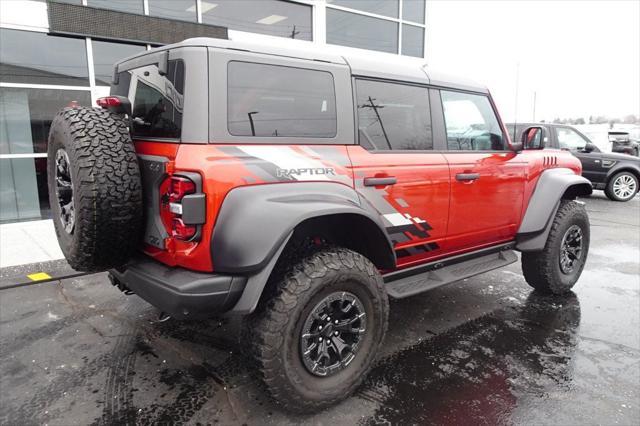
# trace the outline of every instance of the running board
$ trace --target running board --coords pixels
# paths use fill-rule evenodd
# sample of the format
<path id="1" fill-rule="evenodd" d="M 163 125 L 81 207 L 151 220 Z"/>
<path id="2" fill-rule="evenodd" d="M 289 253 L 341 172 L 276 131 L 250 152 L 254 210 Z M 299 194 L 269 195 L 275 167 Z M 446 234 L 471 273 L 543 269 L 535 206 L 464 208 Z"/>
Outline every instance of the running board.
<path id="1" fill-rule="evenodd" d="M 508 249 L 491 253 L 454 263 L 445 266 L 441 263 L 435 263 L 427 270 L 418 274 L 405 276 L 394 280 L 391 276 L 385 276 L 386 288 L 387 292 L 390 297 L 398 299 L 408 297 L 447 284 L 499 268 L 515 262 L 519 259 L 513 250 Z"/>

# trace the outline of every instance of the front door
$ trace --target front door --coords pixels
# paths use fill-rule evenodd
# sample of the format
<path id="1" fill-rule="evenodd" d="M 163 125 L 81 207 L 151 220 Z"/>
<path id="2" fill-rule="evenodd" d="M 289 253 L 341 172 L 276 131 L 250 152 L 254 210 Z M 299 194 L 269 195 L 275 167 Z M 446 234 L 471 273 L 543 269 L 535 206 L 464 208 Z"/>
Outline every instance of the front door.
<path id="1" fill-rule="evenodd" d="M 583 170 L 582 175 L 594 183 L 604 183 L 606 179 L 606 175 L 607 169 L 601 166 L 602 157 L 601 153 L 596 151 L 588 153 L 583 151 L 586 145 L 589 141 L 579 133 L 570 127 L 556 126 L 553 129 L 555 133 L 555 138 L 559 148 L 564 150 L 568 150 L 573 154 L 581 161 Z"/>
<path id="2" fill-rule="evenodd" d="M 358 130 L 360 146 L 350 146 L 348 151 L 353 165 L 356 190 L 383 219 L 387 232 L 394 244 L 399 266 L 407 266 L 425 261 L 442 254 L 447 227 L 449 203 L 449 171 L 444 155 L 433 151 L 433 141 L 429 103 L 429 91 L 426 87 L 375 80 L 357 79 L 355 83 L 356 87 Z"/>
<path id="3" fill-rule="evenodd" d="M 488 95 L 454 91 L 440 90 L 444 116 L 446 144 L 445 156 L 450 168 L 451 199 L 446 250 L 450 253 L 495 244 L 513 239 L 521 218 L 526 168 L 526 163 L 521 157 L 509 150 L 506 136 Z"/>

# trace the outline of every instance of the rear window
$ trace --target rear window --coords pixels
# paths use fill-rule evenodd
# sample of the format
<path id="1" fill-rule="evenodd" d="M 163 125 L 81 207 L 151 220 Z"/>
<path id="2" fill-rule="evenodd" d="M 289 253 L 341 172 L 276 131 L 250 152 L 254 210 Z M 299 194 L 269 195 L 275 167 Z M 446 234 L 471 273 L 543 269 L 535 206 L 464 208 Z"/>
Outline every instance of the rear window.
<path id="1" fill-rule="evenodd" d="M 169 60 L 166 75 L 160 75 L 157 65 L 150 65 L 120 73 L 118 85 L 112 87 L 112 93 L 124 96 L 128 96 L 131 87 L 134 91 L 132 110 L 132 137 L 146 138 L 179 139 L 181 135 L 184 100 L 184 62 L 180 60 Z"/>
<path id="2" fill-rule="evenodd" d="M 235 136 L 332 138 L 336 136 L 337 123 L 335 93 L 333 76 L 329 72 L 273 65 L 233 61 L 228 64 L 228 104 L 227 121 L 229 133 Z"/>

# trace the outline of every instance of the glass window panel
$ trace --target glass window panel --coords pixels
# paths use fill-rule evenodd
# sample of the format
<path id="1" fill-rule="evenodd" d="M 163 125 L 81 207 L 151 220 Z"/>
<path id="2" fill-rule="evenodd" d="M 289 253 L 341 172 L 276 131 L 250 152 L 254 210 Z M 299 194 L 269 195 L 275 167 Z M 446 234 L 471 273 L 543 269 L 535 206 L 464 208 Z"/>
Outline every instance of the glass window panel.
<path id="1" fill-rule="evenodd" d="M 424 52 L 424 29 L 419 27 L 403 24 L 402 29 L 402 54 L 408 56 L 421 57 L 422 59 Z"/>
<path id="2" fill-rule="evenodd" d="M 327 2 L 331 4 L 371 13 L 382 15 L 395 18 L 398 18 L 399 3 L 398 0 L 328 0 Z"/>
<path id="3" fill-rule="evenodd" d="M 146 50 L 145 46 L 98 41 L 92 40 L 93 56 L 96 85 L 101 85 L 110 86 L 112 80 L 114 68 L 113 67 L 116 62 L 124 58 Z"/>
<path id="4" fill-rule="evenodd" d="M 394 22 L 370 17 L 328 8 L 326 21 L 327 23 L 326 43 L 393 53 L 397 53 L 398 49 L 398 24 Z"/>
<path id="5" fill-rule="evenodd" d="M 85 40 L 72 38 L 50 36 L 44 33 L 4 29 L 0 29 L 0 81 L 5 82 L 89 86 Z"/>
<path id="6" fill-rule="evenodd" d="M 61 3 L 66 3 L 80 5 L 82 4 L 82 0 L 54 0 Z M 45 2 L 48 0 L 37 0 L 40 1 Z"/>
<path id="7" fill-rule="evenodd" d="M 430 113 L 428 89 L 422 87 L 391 83 L 363 80 L 357 80 L 357 101 L 359 142 L 366 149 L 426 150 L 433 149 L 433 142 Z"/>
<path id="8" fill-rule="evenodd" d="M 130 71 L 131 75 L 131 80 L 137 83 L 133 105 L 132 118 L 132 135 L 141 138 L 145 137 L 178 139 L 181 135 L 182 118 L 184 102 L 183 92 L 185 71 L 183 60 L 169 60 L 167 74 L 163 76 L 159 74 L 157 65 L 150 65 Z"/>
<path id="9" fill-rule="evenodd" d="M 46 152 L 48 136 L 52 120 L 58 111 L 75 101 L 80 105 L 91 106 L 90 91 L 78 91 L 50 89 L 38 89 L 10 88 L 2 87 L 0 91 L 0 154 L 10 154 L 39 153 Z"/>
<path id="10" fill-rule="evenodd" d="M 574 150 L 582 150 L 588 142 L 579 134 L 571 128 L 561 127 L 556 127 L 556 133 L 558 142 L 561 149 Z"/>
<path id="11" fill-rule="evenodd" d="M 498 120 L 487 96 L 459 92 L 443 91 L 441 92 L 446 126 L 448 150 L 468 150 L 479 151 L 504 150 L 506 145 L 504 136 Z"/>
<path id="12" fill-rule="evenodd" d="M 224 26 L 230 29 L 312 41 L 312 6 L 274 0 L 246 0 L 242 1 L 232 0 L 202 0 L 201 4 L 202 10 L 202 18 L 204 23 Z"/>
<path id="13" fill-rule="evenodd" d="M 149 6 L 149 15 L 164 18 L 197 22 L 196 7 L 195 0 L 148 0 Z"/>
<path id="14" fill-rule="evenodd" d="M 403 0 L 403 4 L 402 7 L 403 11 L 402 15 L 404 20 L 425 24 L 425 0 Z"/>
<path id="15" fill-rule="evenodd" d="M 143 14 L 143 0 L 87 0 L 87 5 L 100 8 L 139 14 Z"/>
<path id="16" fill-rule="evenodd" d="M 0 163 L 0 222 L 10 222 L 19 220 L 50 218 L 50 212 L 48 200 L 46 158 L 29 158 L 11 159 L 1 158 Z"/>
<path id="17" fill-rule="evenodd" d="M 327 138 L 336 136 L 337 122 L 333 76 L 328 72 L 280 66 L 233 61 L 228 66 L 228 128 L 231 135 L 244 136 L 285 137 L 316 137 Z"/>

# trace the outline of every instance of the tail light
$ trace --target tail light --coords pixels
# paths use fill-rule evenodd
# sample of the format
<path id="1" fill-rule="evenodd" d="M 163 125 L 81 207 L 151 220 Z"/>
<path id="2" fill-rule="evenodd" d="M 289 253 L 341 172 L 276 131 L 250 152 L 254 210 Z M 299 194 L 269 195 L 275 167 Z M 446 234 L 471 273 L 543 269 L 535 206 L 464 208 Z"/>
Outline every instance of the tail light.
<path id="1" fill-rule="evenodd" d="M 170 216 L 170 233 L 173 238 L 184 241 L 197 241 L 200 237 L 200 226 L 205 222 L 205 196 L 202 192 L 200 175 L 196 173 L 185 172 L 178 175 L 174 175 L 170 177 L 167 197 L 164 199 L 168 201 L 168 209 Z"/>
<path id="2" fill-rule="evenodd" d="M 106 97 L 101 97 L 96 100 L 96 104 L 102 108 L 118 114 L 125 114 L 131 117 L 131 112 L 132 108 L 129 99 L 123 96 L 110 96 Z"/>

